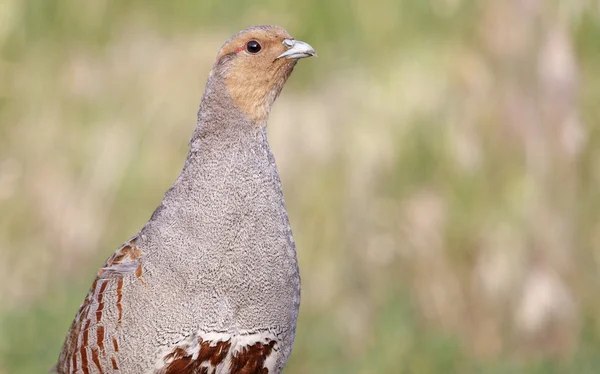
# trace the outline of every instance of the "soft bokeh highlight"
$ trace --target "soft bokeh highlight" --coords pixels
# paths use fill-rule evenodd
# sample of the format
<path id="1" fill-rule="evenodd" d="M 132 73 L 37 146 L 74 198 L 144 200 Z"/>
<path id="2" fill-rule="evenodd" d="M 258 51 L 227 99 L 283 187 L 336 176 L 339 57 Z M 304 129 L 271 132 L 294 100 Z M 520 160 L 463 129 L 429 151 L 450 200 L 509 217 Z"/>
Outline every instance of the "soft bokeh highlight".
<path id="1" fill-rule="evenodd" d="M 3 0 L 0 13 L 0 374 L 43 373 L 55 363 L 66 331 L 97 270 L 106 258 L 143 225 L 181 169 L 207 74 L 219 47 L 232 33 L 252 24 L 275 23 L 314 46 L 320 57 L 301 61 L 271 114 L 269 136 L 281 172 L 292 226 L 296 237 L 303 282 L 303 297 L 296 344 L 285 373 L 596 373 L 599 369 L 600 330 L 599 275 L 600 251 L 600 5 L 597 1 L 489 0 L 265 1 L 252 2 L 103 0 Z"/>

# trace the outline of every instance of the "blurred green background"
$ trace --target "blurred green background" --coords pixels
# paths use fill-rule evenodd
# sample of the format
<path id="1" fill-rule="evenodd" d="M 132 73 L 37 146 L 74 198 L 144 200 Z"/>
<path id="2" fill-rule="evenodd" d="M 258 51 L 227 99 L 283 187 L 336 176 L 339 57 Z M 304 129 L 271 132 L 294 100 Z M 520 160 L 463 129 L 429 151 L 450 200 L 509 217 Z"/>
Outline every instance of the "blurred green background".
<path id="1" fill-rule="evenodd" d="M 296 343 L 285 373 L 599 373 L 600 369 L 600 2 L 592 0 L 384 0 L 276 1 L 4 0 L 0 2 L 0 374 L 43 373 L 54 364 L 68 328 L 101 263 L 144 224 L 183 165 L 207 74 L 222 42 L 247 25 L 278 23 L 297 38 L 313 44 L 320 57 L 301 61 L 270 116 L 270 139 L 281 172 L 303 278 L 303 296 Z"/>

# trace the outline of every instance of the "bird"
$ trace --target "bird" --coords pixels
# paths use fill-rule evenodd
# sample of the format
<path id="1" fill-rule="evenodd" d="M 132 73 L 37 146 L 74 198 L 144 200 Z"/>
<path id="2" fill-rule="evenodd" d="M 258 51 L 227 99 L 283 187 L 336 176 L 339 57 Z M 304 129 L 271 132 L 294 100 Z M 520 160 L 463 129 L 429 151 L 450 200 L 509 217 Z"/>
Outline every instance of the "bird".
<path id="1" fill-rule="evenodd" d="M 244 29 L 228 40 L 219 51 L 208 77 L 183 169 L 145 225 L 113 254 L 99 270 L 66 335 L 54 372 L 61 374 L 83 373 L 160 374 L 272 374 L 281 372 L 291 354 L 300 302 L 300 277 L 295 246 L 276 163 L 267 138 L 267 122 L 272 106 L 299 60 L 317 55 L 309 44 L 293 38 L 281 26 L 263 25 Z"/>

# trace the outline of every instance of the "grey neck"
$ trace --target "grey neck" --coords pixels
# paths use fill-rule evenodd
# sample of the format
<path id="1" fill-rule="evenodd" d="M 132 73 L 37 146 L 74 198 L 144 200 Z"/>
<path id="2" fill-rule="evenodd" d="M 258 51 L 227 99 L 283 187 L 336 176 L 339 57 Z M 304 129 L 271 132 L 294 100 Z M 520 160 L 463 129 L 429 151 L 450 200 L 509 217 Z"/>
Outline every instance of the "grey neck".
<path id="1" fill-rule="evenodd" d="M 197 121 L 197 125 L 190 141 L 191 151 L 197 150 L 197 148 L 208 143 L 216 141 L 224 141 L 241 140 L 236 138 L 247 136 L 254 137 L 263 131 L 266 126 L 266 122 L 258 125 L 251 122 L 248 118 L 234 103 L 226 88 L 222 78 L 217 76 L 219 73 L 211 71 L 202 99 L 198 113 Z"/>
<path id="2" fill-rule="evenodd" d="M 268 144 L 266 124 L 258 125 L 251 122 L 233 103 L 220 79 L 216 79 L 211 72 L 201 103 L 197 125 L 190 142 L 190 150 L 181 173 L 171 188 L 166 192 L 163 202 L 153 216 L 153 221 L 163 219 L 175 222 L 185 220 L 189 222 L 199 219 L 204 206 L 217 206 L 222 202 L 227 201 L 232 193 L 244 194 L 255 189 L 253 176 L 259 175 L 270 188 L 266 188 L 279 199 L 283 200 L 279 178 L 274 159 Z M 182 209 L 188 211 L 188 215 L 182 214 Z"/>
<path id="3" fill-rule="evenodd" d="M 181 174 L 170 190 L 166 193 L 164 203 L 168 204 L 173 203 L 177 204 L 177 200 L 189 199 L 194 200 L 200 196 L 189 196 L 205 193 L 205 190 L 222 183 L 219 179 L 219 175 L 227 175 L 231 173 L 231 168 L 247 168 L 257 165 L 257 159 L 262 159 L 258 164 L 268 168 L 271 173 L 277 173 L 272 155 L 269 148 L 267 138 L 266 123 L 259 125 L 253 123 L 236 107 L 228 93 L 223 82 L 215 73 L 211 71 L 200 106 L 197 125 L 190 141 L 190 149 Z M 246 188 L 246 186 L 240 185 L 235 188 Z"/>

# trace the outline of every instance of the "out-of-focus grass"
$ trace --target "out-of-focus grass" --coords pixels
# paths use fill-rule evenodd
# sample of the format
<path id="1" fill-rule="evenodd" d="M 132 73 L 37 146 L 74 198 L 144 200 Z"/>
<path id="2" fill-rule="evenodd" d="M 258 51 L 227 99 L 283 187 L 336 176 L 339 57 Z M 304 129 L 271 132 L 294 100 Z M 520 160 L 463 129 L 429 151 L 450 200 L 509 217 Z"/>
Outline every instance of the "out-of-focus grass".
<path id="1" fill-rule="evenodd" d="M 145 222 L 181 168 L 207 72 L 221 43 L 238 30 L 251 24 L 276 23 L 316 47 L 320 58 L 301 62 L 272 113 L 270 135 L 283 180 L 303 276 L 303 299 L 296 344 L 286 373 L 594 373 L 600 369 L 600 305 L 597 301 L 600 246 L 600 135 L 597 124 L 600 119 L 600 19 L 597 6 L 582 0 L 555 2 L 504 0 L 477 2 L 465 0 L 425 1 L 265 1 L 232 3 L 212 1 L 4 0 L 0 16 L 0 373 L 41 373 L 55 363 L 64 335 L 100 263 Z"/>

